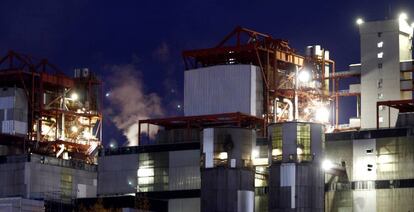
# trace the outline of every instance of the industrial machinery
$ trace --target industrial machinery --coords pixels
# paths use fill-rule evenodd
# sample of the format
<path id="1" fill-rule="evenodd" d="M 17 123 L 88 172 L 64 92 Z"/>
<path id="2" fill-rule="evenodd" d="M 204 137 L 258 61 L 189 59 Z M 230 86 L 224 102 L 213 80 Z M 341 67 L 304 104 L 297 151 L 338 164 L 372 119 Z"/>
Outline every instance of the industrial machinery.
<path id="1" fill-rule="evenodd" d="M 324 50 L 319 46 L 309 46 L 306 50 L 306 56 L 302 56 L 296 53 L 289 45 L 288 41 L 274 38 L 269 35 L 257 32 L 241 27 L 237 27 L 216 46 L 212 48 L 184 51 L 183 54 L 186 70 L 199 69 L 199 68 L 222 65 L 228 65 L 247 64 L 259 67 L 263 86 L 263 104 L 259 106 L 263 107 L 263 114 L 260 114 L 264 120 L 265 124 L 295 120 L 317 122 L 326 124 L 337 125 L 337 114 L 333 116 L 334 109 L 333 105 L 334 96 L 330 96 L 330 91 L 335 87 L 334 83 L 330 89 L 330 74 L 335 73 L 335 62 L 329 59 L 329 51 Z M 266 135 L 266 129 L 262 129 Z"/>
<path id="2" fill-rule="evenodd" d="M 60 158 L 69 159 L 71 158 L 85 160 L 92 163 L 102 140 L 102 114 L 101 110 L 102 100 L 102 82 L 86 68 L 76 70 L 73 78 L 65 75 L 57 67 L 45 60 L 37 60 L 32 57 L 10 51 L 7 55 L 0 59 L 0 119 L 2 127 L 0 133 L 0 143 L 7 153 L 20 152 L 31 152 L 54 156 Z"/>

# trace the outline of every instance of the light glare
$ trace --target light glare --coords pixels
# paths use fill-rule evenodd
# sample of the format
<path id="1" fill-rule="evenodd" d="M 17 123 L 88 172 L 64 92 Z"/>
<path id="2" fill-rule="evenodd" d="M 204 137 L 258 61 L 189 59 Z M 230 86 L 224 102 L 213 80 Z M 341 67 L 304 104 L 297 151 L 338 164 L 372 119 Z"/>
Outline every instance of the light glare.
<path id="1" fill-rule="evenodd" d="M 298 78 L 300 82 L 305 83 L 309 82 L 311 78 L 310 72 L 306 70 L 301 70 L 303 71 L 300 71 Z"/>
<path id="2" fill-rule="evenodd" d="M 71 95 L 71 99 L 74 101 L 76 101 L 79 97 L 77 93 L 72 93 Z"/>
<path id="3" fill-rule="evenodd" d="M 315 114 L 315 118 L 314 116 L 315 120 L 316 120 L 323 123 L 329 122 L 329 111 L 328 109 L 324 107 L 319 107 L 321 108 L 317 108 Z"/>
<path id="4" fill-rule="evenodd" d="M 363 24 L 364 22 L 365 21 L 361 18 L 359 18 L 356 20 L 356 24 L 359 25 Z"/>
<path id="5" fill-rule="evenodd" d="M 327 171 L 333 168 L 334 166 L 334 164 L 329 160 L 324 160 L 322 163 L 322 169 L 326 171 Z"/>
<path id="6" fill-rule="evenodd" d="M 220 152 L 219 155 L 219 159 L 221 160 L 225 160 L 229 157 L 228 156 L 227 152 Z"/>
<path id="7" fill-rule="evenodd" d="M 403 12 L 404 13 L 400 13 L 399 18 L 400 21 L 404 21 L 408 19 L 408 15 L 407 14 Z"/>

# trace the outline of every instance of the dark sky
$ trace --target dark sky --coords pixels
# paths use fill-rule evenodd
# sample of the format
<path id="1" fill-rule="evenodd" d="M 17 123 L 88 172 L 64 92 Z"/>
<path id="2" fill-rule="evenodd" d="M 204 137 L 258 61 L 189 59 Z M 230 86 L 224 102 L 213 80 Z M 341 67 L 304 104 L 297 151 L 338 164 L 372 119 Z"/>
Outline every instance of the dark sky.
<path id="1" fill-rule="evenodd" d="M 142 78 L 145 93 L 156 92 L 161 98 L 166 115 L 176 115 L 182 112 L 174 106 L 182 102 L 183 72 L 181 50 L 211 47 L 217 43 L 235 27 L 239 25 L 269 34 L 275 37 L 289 40 L 292 46 L 301 53 L 306 45 L 319 44 L 331 51 L 331 57 L 336 61 L 338 70 L 346 70 L 348 64 L 359 62 L 359 38 L 355 20 L 359 15 L 367 21 L 395 18 L 401 10 L 414 17 L 414 1 L 373 0 L 347 1 L 329 1 L 307 0 L 302 1 L 250 0 L 225 1 L 221 0 L 185 1 L 164 1 L 152 0 L 148 1 L 132 0 L 112 1 L 72 0 L 68 1 L 48 0 L 1 0 L 0 5 L 0 54 L 4 54 L 9 50 L 14 50 L 42 58 L 47 58 L 71 76 L 74 67 L 89 67 L 106 81 L 113 76 L 113 70 L 107 67 L 133 63 L 139 71 L 138 77 Z M 105 122 L 105 143 L 112 139 L 122 142 L 122 135 L 107 118 Z M 105 90 L 110 91 L 111 87 L 105 83 Z M 348 111 L 348 116 L 354 112 Z"/>

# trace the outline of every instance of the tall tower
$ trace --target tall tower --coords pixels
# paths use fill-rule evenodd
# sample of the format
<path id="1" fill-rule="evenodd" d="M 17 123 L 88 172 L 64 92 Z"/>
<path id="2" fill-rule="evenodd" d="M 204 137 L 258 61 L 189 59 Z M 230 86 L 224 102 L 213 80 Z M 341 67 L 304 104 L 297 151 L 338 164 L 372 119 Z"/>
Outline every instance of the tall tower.
<path id="1" fill-rule="evenodd" d="M 401 72 L 400 63 L 408 60 L 412 60 L 412 44 L 413 28 L 408 24 L 406 17 L 401 17 L 397 20 L 390 20 L 370 22 L 364 23 L 359 25 L 361 44 L 361 128 L 375 128 L 377 121 L 375 109 L 377 102 L 384 101 L 412 99 L 412 90 L 406 91 L 402 87 L 405 81 L 411 81 L 411 72 Z M 378 122 L 380 127 L 394 127 L 396 123 L 398 115 L 398 110 L 392 108 L 389 110 L 383 106 L 379 110 Z"/>
<path id="2" fill-rule="evenodd" d="M 324 156 L 324 128 L 321 124 L 306 122 L 283 122 L 269 125 L 269 153 L 271 153 L 269 159 L 269 177 L 268 212 L 303 211 L 323 211 L 324 203 L 323 197 L 324 189 L 324 173 L 321 166 L 321 162 Z"/>

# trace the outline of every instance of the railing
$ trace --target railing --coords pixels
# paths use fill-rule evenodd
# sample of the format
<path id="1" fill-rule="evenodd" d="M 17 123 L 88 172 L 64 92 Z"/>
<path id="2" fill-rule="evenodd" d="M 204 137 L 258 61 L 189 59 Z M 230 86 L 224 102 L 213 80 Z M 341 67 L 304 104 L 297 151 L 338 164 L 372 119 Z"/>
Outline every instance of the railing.
<path id="1" fill-rule="evenodd" d="M 31 162 L 44 164 L 49 165 L 64 167 L 78 169 L 95 172 L 97 171 L 97 166 L 92 164 L 88 164 L 83 161 L 74 159 L 68 160 L 60 159 L 52 157 L 34 154 L 22 154 L 22 155 L 0 156 L 0 164 L 11 163 L 18 163 Z"/>

